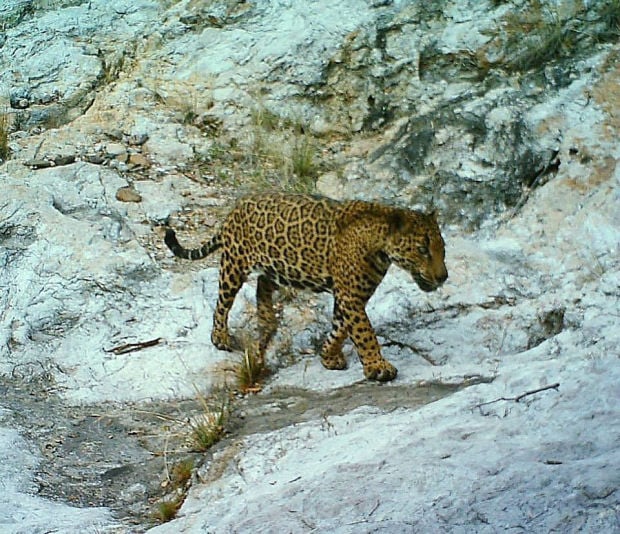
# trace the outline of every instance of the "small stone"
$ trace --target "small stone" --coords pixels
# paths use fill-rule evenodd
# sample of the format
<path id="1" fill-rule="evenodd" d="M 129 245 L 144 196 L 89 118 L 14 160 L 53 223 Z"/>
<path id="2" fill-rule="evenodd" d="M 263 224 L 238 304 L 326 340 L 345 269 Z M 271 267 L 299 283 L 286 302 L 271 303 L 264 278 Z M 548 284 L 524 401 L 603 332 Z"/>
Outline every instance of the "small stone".
<path id="1" fill-rule="evenodd" d="M 317 179 L 316 186 L 317 191 L 321 194 L 336 199 L 343 198 L 343 186 L 341 180 L 336 172 L 329 172 L 322 175 Z"/>
<path id="2" fill-rule="evenodd" d="M 82 158 L 84 162 L 85 161 L 89 163 L 96 164 L 103 164 L 105 160 L 102 156 L 94 154 L 90 155 L 87 155 Z"/>
<path id="3" fill-rule="evenodd" d="M 142 198 L 140 194 L 131 186 L 126 186 L 118 189 L 116 193 L 116 199 L 122 202 L 141 202 Z"/>
<path id="4" fill-rule="evenodd" d="M 117 143 L 109 143 L 106 147 L 106 153 L 111 156 L 114 157 L 126 153 L 126 148 L 123 144 Z"/>
<path id="5" fill-rule="evenodd" d="M 9 99 L 10 101 L 10 107 L 13 109 L 25 109 L 29 107 L 31 103 L 30 93 L 28 89 L 20 89 L 11 94 Z"/>
<path id="6" fill-rule="evenodd" d="M 127 141 L 130 145 L 135 146 L 140 146 L 144 144 L 149 138 L 147 134 L 143 133 L 141 134 L 134 134 L 128 137 Z"/>
<path id="7" fill-rule="evenodd" d="M 56 166 L 66 165 L 74 163 L 76 159 L 75 155 L 67 155 L 63 156 L 56 156 L 53 161 Z"/>
<path id="8" fill-rule="evenodd" d="M 121 130 L 115 129 L 113 130 L 105 131 L 105 135 L 106 135 L 110 138 L 117 141 L 121 141 L 123 138 L 123 133 Z"/>
<path id="9" fill-rule="evenodd" d="M 142 154 L 138 153 L 130 154 L 127 164 L 137 167 L 148 167 L 150 164 L 148 159 Z"/>
<path id="10" fill-rule="evenodd" d="M 220 118 L 213 114 L 207 113 L 203 113 L 194 120 L 193 123 L 195 126 L 204 131 L 208 131 L 215 132 L 222 126 L 222 122 Z"/>
<path id="11" fill-rule="evenodd" d="M 122 490 L 120 494 L 122 501 L 127 502 L 133 502 L 137 500 L 143 499 L 146 495 L 148 490 L 144 484 L 140 483 L 136 483 Z"/>
<path id="12" fill-rule="evenodd" d="M 188 15 L 184 15 L 179 18 L 179 21 L 183 24 L 190 26 L 194 26 L 198 24 L 199 24 L 200 20 L 201 20 L 199 16 L 195 14 L 190 14 Z"/>
<path id="13" fill-rule="evenodd" d="M 52 166 L 52 162 L 48 160 L 42 159 L 36 159 L 34 160 L 28 160 L 24 162 L 24 165 L 33 169 L 38 169 L 51 167 Z"/>

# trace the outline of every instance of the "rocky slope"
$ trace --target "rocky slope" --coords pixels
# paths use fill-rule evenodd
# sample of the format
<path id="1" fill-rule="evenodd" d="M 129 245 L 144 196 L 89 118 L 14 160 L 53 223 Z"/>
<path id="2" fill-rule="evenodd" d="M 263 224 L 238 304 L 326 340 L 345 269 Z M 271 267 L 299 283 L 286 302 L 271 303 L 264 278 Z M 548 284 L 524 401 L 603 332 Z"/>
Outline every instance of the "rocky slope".
<path id="1" fill-rule="evenodd" d="M 0 83 L 8 145 L 0 171 L 0 274 L 1 472 L 7 488 L 0 524 L 8 532 L 142 531 L 152 524 L 158 498 L 188 494 L 176 520 L 155 528 L 155 532 L 270 532 L 285 527 L 292 532 L 529 531 L 613 531 L 619 527 L 618 388 L 620 262 L 618 135 L 620 6 L 615 2 L 438 2 L 426 8 L 410 2 L 200 2 L 56 1 L 12 0 L 0 6 Z M 217 257 L 200 265 L 175 262 L 162 245 L 162 226 L 171 223 L 188 243 L 208 237 L 236 195 L 261 189 L 313 190 L 335 197 L 375 199 L 411 207 L 437 206 L 443 223 L 450 279 L 438 293 L 421 294 L 407 274 L 393 268 L 367 307 L 387 356 L 400 370 L 396 383 L 358 385 L 362 372 L 349 346 L 350 369 L 339 373 L 324 371 L 314 353 L 329 326 L 330 297 L 301 295 L 283 305 L 280 330 L 268 356 L 274 373 L 263 392 L 239 405 L 228 437 L 207 454 L 192 453 L 185 440 L 203 399 L 227 379 L 231 356 L 214 349 L 209 340 L 217 278 Z M 253 280 L 238 298 L 231 321 L 239 333 L 253 323 Z M 175 486 L 172 467 L 189 456 L 196 467 L 191 479 Z"/>

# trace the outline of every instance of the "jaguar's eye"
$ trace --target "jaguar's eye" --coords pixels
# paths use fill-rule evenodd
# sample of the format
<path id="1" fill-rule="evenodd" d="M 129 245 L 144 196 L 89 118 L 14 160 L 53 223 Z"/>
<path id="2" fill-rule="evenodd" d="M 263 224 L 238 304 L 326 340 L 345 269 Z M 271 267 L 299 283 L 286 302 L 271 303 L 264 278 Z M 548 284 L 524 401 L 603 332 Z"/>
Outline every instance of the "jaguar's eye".
<path id="1" fill-rule="evenodd" d="M 429 251 L 428 247 L 424 246 L 419 246 L 418 249 L 417 249 L 420 254 L 424 256 L 429 256 Z"/>

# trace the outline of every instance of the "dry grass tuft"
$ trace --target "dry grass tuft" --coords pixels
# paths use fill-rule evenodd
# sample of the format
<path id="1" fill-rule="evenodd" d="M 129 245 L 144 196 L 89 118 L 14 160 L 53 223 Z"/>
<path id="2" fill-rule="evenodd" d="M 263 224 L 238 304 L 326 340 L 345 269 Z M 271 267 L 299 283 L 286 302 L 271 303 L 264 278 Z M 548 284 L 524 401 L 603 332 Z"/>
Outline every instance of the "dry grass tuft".
<path id="1" fill-rule="evenodd" d="M 259 354 L 258 349 L 254 343 L 246 343 L 244 353 L 240 362 L 235 365 L 234 369 L 237 382 L 237 386 L 240 392 L 244 394 L 251 393 L 256 393 L 262 389 L 262 382 L 268 375 L 268 369 L 265 363 L 263 355 Z"/>
<path id="2" fill-rule="evenodd" d="M 318 140 L 308 133 L 301 122 L 282 117 L 262 106 L 257 106 L 251 113 L 249 123 L 242 136 L 231 137 L 228 141 L 222 136 L 213 140 L 207 154 L 197 157 L 196 166 L 207 180 L 213 181 L 217 180 L 243 194 L 252 194 L 257 192 L 271 190 L 286 191 L 296 193 L 312 193 L 315 189 L 315 182 L 320 170 Z"/>
<path id="3" fill-rule="evenodd" d="M 222 438 L 225 433 L 225 425 L 228 418 L 229 410 L 229 405 L 228 398 L 223 396 L 214 408 L 208 405 L 205 399 L 201 397 L 201 402 L 203 405 L 203 412 L 189 419 L 188 423 L 191 429 L 190 438 L 190 444 L 193 450 L 197 452 L 205 452 Z"/>
<path id="4" fill-rule="evenodd" d="M 5 161 L 10 157 L 9 136 L 11 123 L 9 114 L 6 110 L 1 112 L 0 113 L 0 163 Z"/>
<path id="5" fill-rule="evenodd" d="M 508 38 L 505 44 L 507 54 L 510 59 L 506 61 L 506 68 L 510 71 L 523 72 L 541 68 L 553 61 L 569 55 L 576 45 L 576 39 L 577 35 L 569 23 L 569 20 L 560 16 L 559 12 L 544 13 L 539 2 L 534 2 L 531 9 L 525 14 L 513 14 L 507 17 L 506 26 L 508 33 Z"/>
<path id="6" fill-rule="evenodd" d="M 171 470 L 170 474 L 172 483 L 179 487 L 184 487 L 190 479 L 191 477 L 194 466 L 194 461 L 191 459 L 187 459 L 179 462 L 174 465 Z"/>
<path id="7" fill-rule="evenodd" d="M 316 148 L 307 135 L 302 134 L 294 140 L 291 150 L 291 158 L 292 170 L 294 174 L 299 180 L 303 184 L 304 179 L 310 178 L 312 179 L 316 178 L 317 172 L 317 166 L 315 162 Z"/>
<path id="8" fill-rule="evenodd" d="M 185 494 L 180 494 L 173 498 L 169 498 L 158 503 L 157 508 L 156 518 L 162 522 L 166 522 L 170 521 L 175 518 L 185 499 Z"/>

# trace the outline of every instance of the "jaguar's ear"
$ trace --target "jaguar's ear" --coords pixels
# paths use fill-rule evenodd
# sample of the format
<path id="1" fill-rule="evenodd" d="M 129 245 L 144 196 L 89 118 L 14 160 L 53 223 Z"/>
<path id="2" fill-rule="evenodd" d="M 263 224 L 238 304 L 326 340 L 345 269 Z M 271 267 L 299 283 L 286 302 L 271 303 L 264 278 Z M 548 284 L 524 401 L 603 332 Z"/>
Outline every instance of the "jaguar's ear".
<path id="1" fill-rule="evenodd" d="M 389 214 L 388 219 L 389 227 L 391 233 L 396 233 L 402 231 L 405 224 L 405 219 L 400 211 L 396 210 Z"/>
<path id="2" fill-rule="evenodd" d="M 435 222 L 438 222 L 438 216 L 436 208 L 433 208 L 432 210 L 428 212 L 428 216 Z"/>

